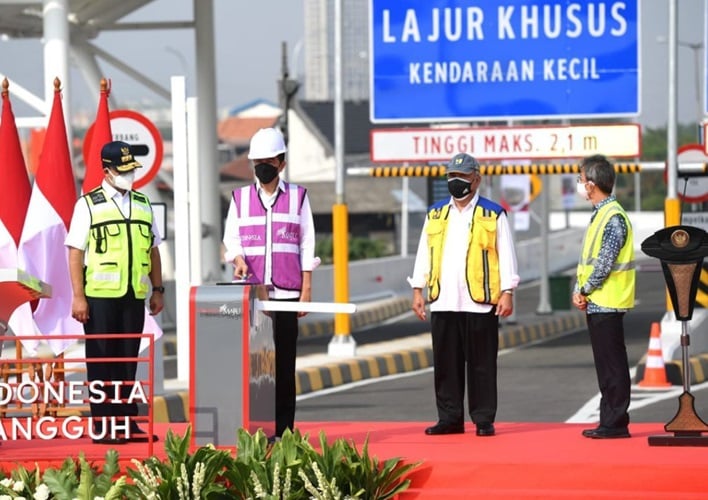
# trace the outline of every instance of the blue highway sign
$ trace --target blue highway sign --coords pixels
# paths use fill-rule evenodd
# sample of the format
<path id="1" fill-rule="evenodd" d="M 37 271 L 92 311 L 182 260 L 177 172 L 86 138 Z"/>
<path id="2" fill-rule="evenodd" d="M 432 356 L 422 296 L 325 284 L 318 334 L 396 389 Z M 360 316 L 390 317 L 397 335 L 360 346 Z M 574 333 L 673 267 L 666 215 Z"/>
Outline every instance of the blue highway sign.
<path id="1" fill-rule="evenodd" d="M 456 0 L 370 0 L 371 88 L 371 122 L 451 122 L 484 120 L 547 119 L 637 116 L 640 112 L 639 0 Z"/>

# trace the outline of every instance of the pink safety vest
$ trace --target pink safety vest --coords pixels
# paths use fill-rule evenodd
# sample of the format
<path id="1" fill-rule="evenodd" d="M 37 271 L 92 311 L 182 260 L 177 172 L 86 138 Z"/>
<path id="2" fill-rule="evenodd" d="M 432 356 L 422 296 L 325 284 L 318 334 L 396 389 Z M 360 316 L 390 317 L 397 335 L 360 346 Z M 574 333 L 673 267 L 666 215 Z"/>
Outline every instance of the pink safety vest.
<path id="1" fill-rule="evenodd" d="M 304 188 L 295 184 L 284 183 L 284 191 L 279 189 L 272 207 L 272 220 L 270 233 L 266 234 L 266 217 L 267 211 L 260 199 L 255 183 L 233 191 L 233 197 L 239 220 L 239 233 L 250 275 L 249 284 L 264 284 L 266 247 L 270 247 L 272 258 L 272 284 L 280 289 L 291 290 L 302 290 L 302 271 L 300 259 L 301 230 L 300 225 L 301 212 L 306 192 Z"/>

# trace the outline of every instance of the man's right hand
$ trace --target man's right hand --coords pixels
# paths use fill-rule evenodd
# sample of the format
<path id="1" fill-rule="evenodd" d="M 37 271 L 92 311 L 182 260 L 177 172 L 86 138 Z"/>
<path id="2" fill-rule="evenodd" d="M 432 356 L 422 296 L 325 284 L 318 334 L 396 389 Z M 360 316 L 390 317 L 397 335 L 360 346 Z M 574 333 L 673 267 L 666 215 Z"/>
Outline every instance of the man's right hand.
<path id="1" fill-rule="evenodd" d="M 425 321 L 426 319 L 425 304 L 425 300 L 423 296 L 422 289 L 414 288 L 413 291 L 412 310 L 420 320 Z"/>
<path id="2" fill-rule="evenodd" d="M 579 293 L 573 293 L 572 298 L 573 305 L 578 309 L 584 312 L 587 308 L 587 297 Z"/>
<path id="3" fill-rule="evenodd" d="M 89 318 L 89 309 L 87 301 L 85 297 L 74 297 L 72 304 L 72 317 L 82 324 L 87 322 Z"/>
<path id="4" fill-rule="evenodd" d="M 234 279 L 239 280 L 246 279 L 248 276 L 248 267 L 243 257 L 237 256 L 234 260 Z"/>

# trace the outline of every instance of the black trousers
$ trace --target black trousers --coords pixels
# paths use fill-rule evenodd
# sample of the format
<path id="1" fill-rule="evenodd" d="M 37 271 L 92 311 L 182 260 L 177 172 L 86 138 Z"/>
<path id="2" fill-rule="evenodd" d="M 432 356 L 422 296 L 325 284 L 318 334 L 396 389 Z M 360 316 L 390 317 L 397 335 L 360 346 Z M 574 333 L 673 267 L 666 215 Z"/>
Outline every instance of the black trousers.
<path id="1" fill-rule="evenodd" d="M 131 293 L 121 298 L 87 298 L 89 309 L 89 319 L 84 325 L 84 331 L 87 336 L 85 343 L 87 359 L 113 357 L 135 358 L 139 355 L 140 338 L 91 339 L 92 334 L 103 334 L 122 333 L 141 334 L 144 327 L 145 305 L 143 300 L 134 298 Z M 128 361 L 124 362 L 87 362 L 87 380 L 92 381 L 135 381 L 137 362 Z M 106 403 L 90 403 L 92 418 L 118 416 L 138 416 L 138 403 L 110 403 L 114 398 L 114 388 L 105 385 Z M 128 385 L 122 385 L 119 397 L 124 400 L 128 398 L 133 388 Z"/>
<path id="2" fill-rule="evenodd" d="M 298 321 L 297 312 L 274 312 L 272 316 L 273 320 L 275 351 L 275 428 L 276 436 L 281 436 L 286 429 L 294 430 L 294 424 L 296 401 L 296 361 L 298 329 Z M 291 299 L 290 301 L 298 301 L 298 299 Z"/>
<path id="3" fill-rule="evenodd" d="M 600 425 L 609 428 L 625 428 L 629 423 L 629 416 L 628 411 L 631 395 L 631 382 L 624 335 L 623 320 L 624 313 L 597 313 L 586 315 L 599 388 L 601 393 L 600 412 Z"/>
<path id="4" fill-rule="evenodd" d="M 463 403 L 466 380 L 469 415 L 475 424 L 486 424 L 495 422 L 497 407 L 497 385 L 498 319 L 493 310 L 488 313 L 444 312 L 432 312 L 431 317 L 435 394 L 439 423 L 455 425 L 464 423 L 464 410 Z"/>

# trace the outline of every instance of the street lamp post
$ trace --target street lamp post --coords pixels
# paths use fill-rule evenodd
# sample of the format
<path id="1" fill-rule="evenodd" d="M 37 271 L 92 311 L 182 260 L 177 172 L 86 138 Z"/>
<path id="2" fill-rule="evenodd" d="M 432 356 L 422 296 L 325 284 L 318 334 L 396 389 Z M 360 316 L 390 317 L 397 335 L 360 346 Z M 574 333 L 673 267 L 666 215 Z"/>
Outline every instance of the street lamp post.
<path id="1" fill-rule="evenodd" d="M 164 46 L 164 50 L 174 55 L 178 59 L 180 64 L 182 68 L 183 75 L 186 82 L 188 79 L 188 64 L 185 57 L 183 53 L 174 47 L 170 46 Z"/>
<path id="2" fill-rule="evenodd" d="M 704 45 L 702 42 L 688 43 L 689 42 L 678 41 L 679 46 L 687 47 L 692 50 L 694 58 L 694 71 L 695 77 L 694 81 L 695 89 L 696 105 L 697 123 L 699 128 L 703 120 L 703 116 L 701 92 L 701 82 L 699 68 L 702 68 L 700 56 Z"/>
<path id="3" fill-rule="evenodd" d="M 703 42 L 689 42 L 678 40 L 678 46 L 685 47 L 691 49 L 693 53 L 694 65 L 694 74 L 695 98 L 697 123 L 700 128 L 704 114 L 702 109 L 703 105 L 702 101 L 700 69 L 702 67 L 701 62 L 701 51 L 704 47 Z M 657 42 L 663 44 L 667 43 L 667 38 L 663 36 L 657 36 Z"/>

